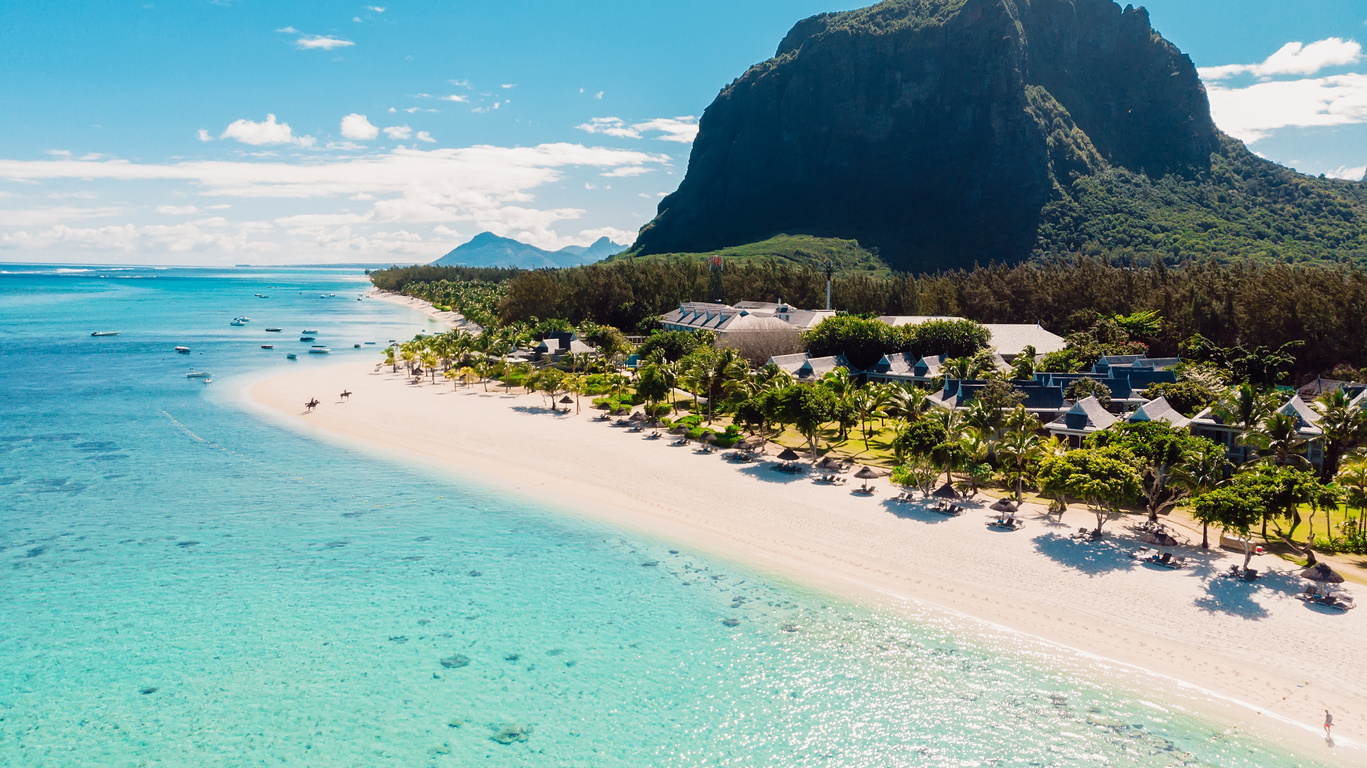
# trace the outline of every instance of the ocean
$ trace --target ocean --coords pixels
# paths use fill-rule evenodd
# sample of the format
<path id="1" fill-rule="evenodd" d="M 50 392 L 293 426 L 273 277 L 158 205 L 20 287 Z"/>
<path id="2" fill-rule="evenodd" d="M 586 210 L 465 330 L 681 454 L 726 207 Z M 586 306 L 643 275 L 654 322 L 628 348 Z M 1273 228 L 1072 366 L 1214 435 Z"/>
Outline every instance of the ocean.
<path id="1" fill-rule="evenodd" d="M 309 439 L 257 416 L 241 394 L 246 383 L 294 367 L 379 356 L 385 342 L 441 329 L 416 311 L 361 297 L 369 285 L 359 269 L 0 267 L 0 766 L 950 766 L 1317 766 L 1202 715 L 1198 702 L 1161 700 L 1134 674 L 1132 685 L 1023 637 L 980 631 L 933 611 L 857 605 L 777 578 L 424 468 Z M 333 353 L 308 356 L 305 328 Z"/>

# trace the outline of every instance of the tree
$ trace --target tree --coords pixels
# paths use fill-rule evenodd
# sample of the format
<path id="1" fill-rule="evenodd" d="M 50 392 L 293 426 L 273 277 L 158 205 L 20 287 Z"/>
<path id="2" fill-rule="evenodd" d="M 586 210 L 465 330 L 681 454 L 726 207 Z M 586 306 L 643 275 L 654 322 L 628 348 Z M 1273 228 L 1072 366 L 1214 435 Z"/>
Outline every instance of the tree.
<path id="1" fill-rule="evenodd" d="M 948 437 L 944 424 L 937 419 L 927 418 L 919 418 L 904 424 L 898 431 L 892 442 L 892 448 L 899 464 L 904 463 L 908 457 L 929 457 L 935 447 L 947 441 Z"/>
<path id="2" fill-rule="evenodd" d="M 1175 382 L 1163 382 L 1152 385 L 1144 391 L 1144 397 L 1151 400 L 1162 397 L 1176 410 L 1189 418 L 1218 400 L 1215 393 L 1202 383 L 1192 380 L 1186 379 Z"/>
<path id="3" fill-rule="evenodd" d="M 1268 539 L 1267 528 L 1269 523 L 1277 527 L 1279 534 L 1291 544 L 1290 540 L 1301 521 L 1299 506 L 1311 501 L 1319 485 L 1315 475 L 1307 471 L 1287 466 L 1267 465 L 1255 465 L 1235 474 L 1228 486 L 1237 488 L 1246 495 L 1257 497 L 1263 510 L 1262 537 Z M 1290 518 L 1292 523 L 1289 531 L 1283 535 L 1277 522 L 1278 517 Z"/>
<path id="4" fill-rule="evenodd" d="M 1343 388 L 1323 394 L 1312 406 L 1322 415 L 1317 425 L 1324 433 L 1324 454 L 1320 477 L 1322 482 L 1330 482 L 1338 472 L 1343 456 L 1367 442 L 1367 412 L 1353 404 Z"/>
<path id="5" fill-rule="evenodd" d="M 882 415 L 887 404 L 887 392 L 883 387 L 865 386 L 852 393 L 850 400 L 850 404 L 857 418 L 857 423 L 861 428 L 865 451 L 869 450 L 869 441 L 871 437 L 873 422 L 875 418 Z"/>
<path id="6" fill-rule="evenodd" d="M 1071 450 L 1061 456 L 1052 456 L 1042 459 L 1040 467 L 1041 487 L 1045 492 L 1081 499 L 1096 517 L 1097 525 L 1094 535 L 1101 536 L 1105 522 L 1119 515 L 1121 506 L 1139 498 L 1142 492 L 1140 476 L 1130 463 L 1105 455 L 1096 449 Z"/>
<path id="7" fill-rule="evenodd" d="M 901 330 L 904 349 L 919 357 L 944 354 L 950 358 L 969 357 L 990 346 L 991 333 L 984 325 L 970 320 L 933 320 L 914 325 L 903 326 Z"/>
<path id="8" fill-rule="evenodd" d="M 1020 355 L 1016 357 L 1012 363 L 1010 378 L 1014 380 L 1032 380 L 1036 371 L 1036 359 L 1037 353 L 1035 347 L 1031 345 L 1027 345 Z"/>
<path id="9" fill-rule="evenodd" d="M 1252 430 L 1243 434 L 1240 439 L 1246 444 L 1251 446 L 1259 453 L 1259 460 L 1269 462 L 1281 466 L 1295 466 L 1299 468 L 1307 468 L 1311 465 L 1305 454 L 1309 442 L 1300 436 L 1298 420 L 1289 414 L 1275 413 L 1267 417 Z"/>
<path id="10" fill-rule="evenodd" d="M 701 332 L 667 330 L 657 330 L 638 348 L 637 353 L 643 360 L 659 356 L 670 362 L 677 362 L 699 347 L 702 343 Z"/>
<path id="11" fill-rule="evenodd" d="M 422 364 L 427 370 L 431 378 L 431 382 L 435 383 L 436 370 L 438 366 L 438 355 L 432 351 L 425 351 L 421 353 L 420 360 Z"/>
<path id="12" fill-rule="evenodd" d="M 1207 440 L 1205 446 L 1194 452 L 1189 453 L 1183 462 L 1176 469 L 1172 482 L 1183 486 L 1191 496 L 1195 496 L 1212 491 L 1223 483 L 1232 469 L 1232 465 L 1223 446 Z M 1208 532 L 1208 524 L 1203 522 L 1202 549 L 1209 549 Z"/>
<path id="13" fill-rule="evenodd" d="M 631 345 L 620 330 L 612 326 L 589 323 L 587 327 L 581 327 L 579 335 L 585 342 L 595 347 L 603 357 L 610 364 L 620 355 L 630 349 Z"/>
<path id="14" fill-rule="evenodd" d="M 893 471 L 891 481 L 899 485 L 913 487 L 921 491 L 923 496 L 930 496 L 934 489 L 934 484 L 939 476 L 939 468 L 926 456 L 912 456 L 904 463 L 898 465 Z"/>
<path id="15" fill-rule="evenodd" d="M 875 364 L 886 354 L 897 350 L 899 346 L 899 335 L 896 330 L 881 321 L 850 315 L 837 315 L 824 320 L 811 330 L 803 334 L 803 341 L 807 344 L 808 353 L 814 357 L 823 357 L 843 354 L 852 366 L 858 369 L 867 369 Z"/>
<path id="16" fill-rule="evenodd" d="M 790 422 L 807 438 L 813 458 L 816 457 L 819 446 L 819 433 L 822 426 L 833 419 L 836 398 L 827 388 L 814 384 L 799 384 L 782 391 L 781 396 L 782 408 Z"/>
<path id="17" fill-rule="evenodd" d="M 1193 436 L 1188 430 L 1174 428 L 1167 423 L 1151 421 L 1116 425 L 1088 436 L 1087 445 L 1093 448 L 1121 447 L 1139 460 L 1141 465 L 1142 490 L 1150 522 L 1157 522 L 1159 516 L 1178 504 L 1190 494 L 1190 488 L 1174 481 L 1179 469 L 1192 457 L 1218 447 L 1211 441 Z"/>
<path id="18" fill-rule="evenodd" d="M 670 394 L 672 390 L 659 364 L 650 363 L 641 367 L 638 373 L 637 388 L 637 394 L 651 406 L 652 416 L 655 410 L 654 404 L 658 403 Z"/>
<path id="19" fill-rule="evenodd" d="M 1002 464 L 1008 484 L 1014 485 L 1016 499 L 1021 500 L 1023 493 L 1023 486 L 1029 475 L 1029 467 L 1043 456 L 1044 450 L 1043 440 L 1032 430 L 1010 430 L 997 442 L 996 453 Z"/>
<path id="20" fill-rule="evenodd" d="M 1090 378 L 1080 378 L 1070 383 L 1064 393 L 1065 399 L 1072 401 L 1081 400 L 1093 395 L 1100 403 L 1104 407 L 1110 404 L 1112 397 L 1111 391 L 1107 385 L 1096 379 Z"/>
<path id="21" fill-rule="evenodd" d="M 1245 382 L 1229 390 L 1225 395 L 1212 409 L 1225 422 L 1238 427 L 1245 433 L 1250 430 L 1274 409 L 1270 395 Z"/>
<path id="22" fill-rule="evenodd" d="M 1203 493 L 1193 498 L 1193 517 L 1205 526 L 1215 525 L 1224 532 L 1234 534 L 1243 544 L 1245 556 L 1243 567 L 1246 571 L 1252 555 L 1251 529 L 1264 515 L 1261 499 L 1257 494 L 1246 493 L 1246 489 L 1235 487 L 1221 487 Z"/>
<path id="23" fill-rule="evenodd" d="M 392 373 L 397 373 L 397 361 L 394 347 L 390 346 L 391 347 L 386 347 L 384 355 L 384 364 L 390 364 L 392 367 Z"/>
<path id="24" fill-rule="evenodd" d="M 1367 515 L 1367 465 L 1360 464 L 1341 469 L 1337 477 L 1340 487 L 1344 488 L 1347 503 L 1357 507 L 1359 516 L 1354 530 L 1359 543 L 1367 537 L 1367 530 L 1364 530 L 1363 520 Z"/>

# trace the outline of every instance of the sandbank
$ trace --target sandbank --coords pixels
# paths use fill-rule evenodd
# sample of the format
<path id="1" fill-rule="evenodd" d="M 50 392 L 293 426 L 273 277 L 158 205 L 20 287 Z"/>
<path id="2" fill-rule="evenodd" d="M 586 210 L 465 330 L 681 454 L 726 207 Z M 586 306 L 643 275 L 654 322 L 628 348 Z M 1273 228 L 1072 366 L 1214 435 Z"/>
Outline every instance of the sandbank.
<path id="1" fill-rule="evenodd" d="M 1283 745 L 1310 758 L 1348 765 L 1367 761 L 1367 664 L 1357 646 L 1367 633 L 1367 609 L 1340 614 L 1303 604 L 1293 596 L 1304 586 L 1291 565 L 1269 556 L 1254 558 L 1253 567 L 1271 570 L 1254 585 L 1219 577 L 1219 572 L 1243 558 L 1232 553 L 1184 548 L 1194 565 L 1176 571 L 1140 564 L 1125 555 L 1139 540 L 1122 521 L 1109 524 L 1107 540 L 1093 545 L 1074 542 L 1067 535 L 1095 519 L 1082 511 L 1068 511 L 1060 524 L 1029 505 L 1023 511 L 1028 526 L 1014 533 L 987 529 L 989 499 L 959 518 L 945 518 L 916 503 L 897 504 L 885 479 L 873 499 L 852 494 L 853 486 L 833 487 L 769 470 L 768 463 L 736 464 L 597 421 L 586 397 L 581 412 L 552 413 L 538 394 L 506 394 L 494 385 L 455 389 L 448 382 L 414 384 L 405 376 L 367 362 L 300 370 L 250 385 L 250 396 L 264 416 L 314 436 L 421 460 L 463 477 L 753 566 L 837 595 L 923 616 L 927 609 L 991 632 L 1020 633 L 1105 675 L 1115 674 L 1162 697 L 1191 701 L 1215 722 Z M 1319 725 L 1327 708 L 1335 715 L 1334 742 L 1326 743 Z M 307 415 L 301 404 L 316 396 L 323 404 Z M 1346 585 L 1360 601 L 1367 598 L 1360 586 Z M 331 393 L 351 390 L 347 403 Z"/>

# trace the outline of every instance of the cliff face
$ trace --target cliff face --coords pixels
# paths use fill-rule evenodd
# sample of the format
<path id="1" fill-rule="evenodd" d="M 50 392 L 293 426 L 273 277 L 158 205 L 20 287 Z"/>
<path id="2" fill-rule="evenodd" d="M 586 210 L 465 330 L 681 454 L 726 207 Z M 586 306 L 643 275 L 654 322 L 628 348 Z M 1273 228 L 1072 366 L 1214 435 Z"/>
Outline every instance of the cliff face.
<path id="1" fill-rule="evenodd" d="M 1151 29 L 1146 11 L 1103 0 L 892 0 L 863 10 L 815 16 L 798 23 L 780 45 L 775 58 L 753 67 L 721 93 L 703 115 L 686 176 L 678 190 L 661 202 L 656 219 L 642 229 L 636 246 L 639 253 L 702 251 L 764 239 L 780 232 L 851 238 L 876 249 L 895 269 L 920 270 L 1024 259 L 1031 253 L 1044 205 L 1063 196 L 1072 178 L 1114 166 L 1150 176 L 1202 174 L 1219 145 L 1204 89 L 1190 60 Z"/>

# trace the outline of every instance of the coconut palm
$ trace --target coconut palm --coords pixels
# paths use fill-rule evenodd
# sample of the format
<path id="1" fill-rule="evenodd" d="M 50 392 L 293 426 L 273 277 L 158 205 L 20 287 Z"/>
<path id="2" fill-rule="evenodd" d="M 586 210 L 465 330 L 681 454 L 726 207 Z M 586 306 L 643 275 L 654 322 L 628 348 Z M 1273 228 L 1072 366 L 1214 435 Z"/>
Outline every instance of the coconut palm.
<path id="1" fill-rule="evenodd" d="M 1006 432 L 996 445 L 996 453 L 1006 472 L 1008 482 L 1015 481 L 1015 496 L 1018 501 L 1022 499 L 1024 484 L 1030 469 L 1044 454 L 1044 443 L 1042 438 L 1032 430 L 1019 430 L 1011 429 Z"/>
<path id="2" fill-rule="evenodd" d="M 928 406 L 928 395 L 926 391 L 913 385 L 905 387 L 895 386 L 889 391 L 889 401 L 886 407 L 888 413 L 899 418 L 910 421 L 917 419 L 925 412 Z"/>
<path id="3" fill-rule="evenodd" d="M 1310 463 L 1305 454 L 1308 442 L 1300 436 L 1297 418 L 1288 414 L 1275 413 L 1265 419 L 1252 430 L 1242 435 L 1240 439 L 1246 444 L 1253 446 L 1259 455 L 1257 461 L 1271 463 L 1280 466 L 1294 466 L 1301 469 L 1309 468 Z"/>
<path id="4" fill-rule="evenodd" d="M 1312 406 L 1322 415 L 1317 425 L 1324 432 L 1324 454 L 1320 480 L 1327 483 L 1336 475 L 1344 455 L 1367 442 L 1367 412 L 1354 405 L 1343 388 L 1322 395 Z"/>
<path id="5" fill-rule="evenodd" d="M 1207 493 L 1222 485 L 1228 477 L 1233 465 L 1228 459 L 1225 449 L 1221 445 L 1210 443 L 1202 450 L 1189 452 L 1174 469 L 1173 483 L 1187 489 L 1192 497 Z M 1203 528 L 1202 549 L 1209 549 L 1208 532 L 1208 521 L 1203 520 Z"/>
<path id="6" fill-rule="evenodd" d="M 384 353 L 384 363 L 392 365 L 392 372 L 397 373 L 397 359 L 394 347 L 390 346 L 385 348 Z"/>
<path id="7" fill-rule="evenodd" d="M 443 374 L 444 378 L 453 381 L 453 388 L 458 388 L 459 384 L 455 381 L 461 376 L 457 369 L 448 367 Z"/>

